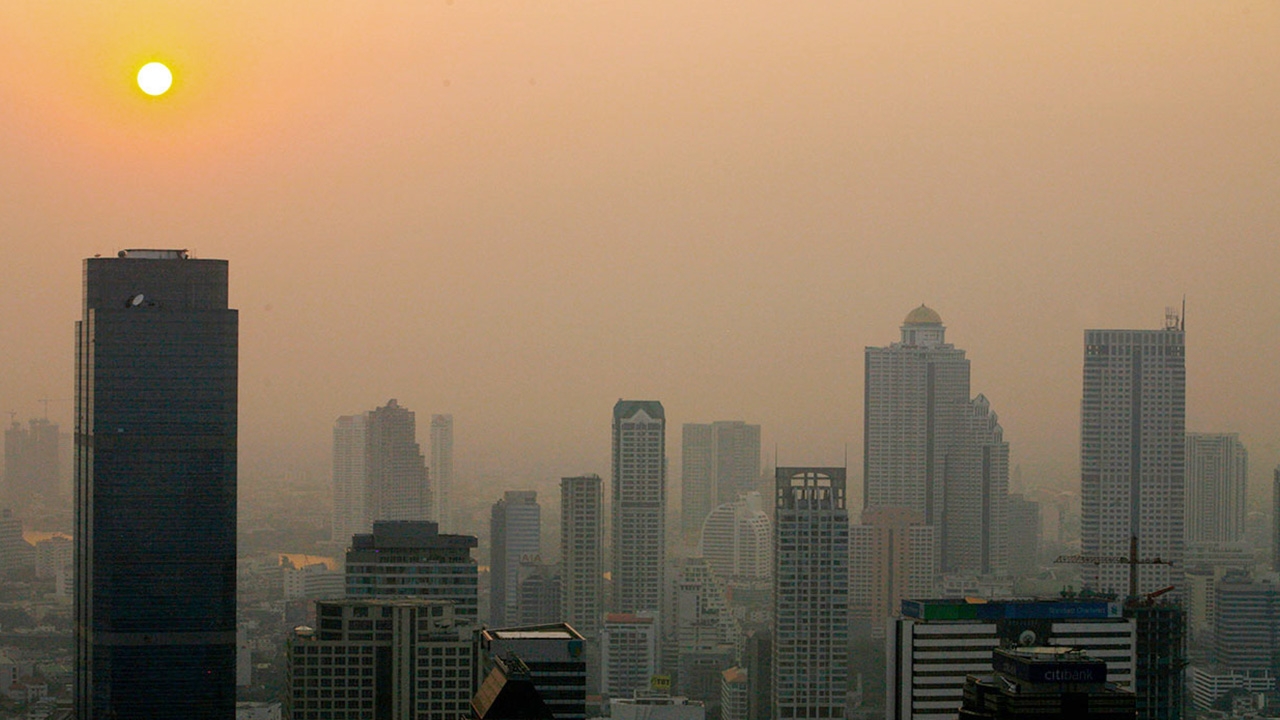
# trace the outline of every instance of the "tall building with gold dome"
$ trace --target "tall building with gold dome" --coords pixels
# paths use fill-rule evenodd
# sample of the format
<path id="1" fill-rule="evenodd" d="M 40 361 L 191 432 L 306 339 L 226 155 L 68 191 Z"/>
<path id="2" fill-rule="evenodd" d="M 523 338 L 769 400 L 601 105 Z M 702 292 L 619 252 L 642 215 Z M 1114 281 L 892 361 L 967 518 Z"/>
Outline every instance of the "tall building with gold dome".
<path id="1" fill-rule="evenodd" d="M 922 304 L 910 312 L 903 321 L 900 340 L 885 347 L 865 348 L 864 435 L 864 511 L 886 508 L 903 508 L 919 513 L 938 536 L 940 569 L 945 573 L 998 575 L 1006 573 L 1005 515 L 1008 489 L 1008 451 L 998 419 L 983 396 L 970 397 L 970 365 L 964 351 L 946 342 L 943 320 L 936 311 Z"/>

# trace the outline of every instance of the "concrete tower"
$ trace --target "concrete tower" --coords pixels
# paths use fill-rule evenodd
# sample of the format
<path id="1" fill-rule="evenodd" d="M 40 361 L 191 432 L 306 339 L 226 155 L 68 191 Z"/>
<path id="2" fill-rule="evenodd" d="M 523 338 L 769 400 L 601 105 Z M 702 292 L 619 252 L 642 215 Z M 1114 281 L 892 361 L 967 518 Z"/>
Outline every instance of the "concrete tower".
<path id="1" fill-rule="evenodd" d="M 1083 555 L 1129 557 L 1131 539 L 1137 537 L 1137 555 L 1142 561 L 1157 558 L 1174 564 L 1139 564 L 1138 594 L 1148 593 L 1171 585 L 1181 588 L 1184 549 L 1185 427 L 1185 334 L 1177 317 L 1170 312 L 1163 330 L 1086 330 L 1084 340 L 1081 464 L 1081 545 Z M 1082 580 L 1088 589 L 1126 595 L 1130 589 L 1128 564 L 1082 565 Z"/>

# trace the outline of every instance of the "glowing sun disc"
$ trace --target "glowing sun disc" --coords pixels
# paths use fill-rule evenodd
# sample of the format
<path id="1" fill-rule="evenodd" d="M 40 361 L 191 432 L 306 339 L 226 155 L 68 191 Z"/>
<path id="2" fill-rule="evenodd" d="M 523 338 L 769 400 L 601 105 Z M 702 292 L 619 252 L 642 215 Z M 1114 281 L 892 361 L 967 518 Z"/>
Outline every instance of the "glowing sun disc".
<path id="1" fill-rule="evenodd" d="M 173 77 L 168 67 L 159 62 L 149 62 L 138 71 L 137 82 L 140 88 L 149 95 L 158 96 L 163 94 L 171 88 Z"/>

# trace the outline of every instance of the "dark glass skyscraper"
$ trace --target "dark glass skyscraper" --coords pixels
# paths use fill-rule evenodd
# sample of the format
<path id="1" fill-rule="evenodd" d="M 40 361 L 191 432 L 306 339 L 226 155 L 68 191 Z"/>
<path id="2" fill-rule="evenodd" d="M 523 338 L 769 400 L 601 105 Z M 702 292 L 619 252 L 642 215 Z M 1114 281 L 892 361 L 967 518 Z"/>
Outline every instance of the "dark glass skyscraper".
<path id="1" fill-rule="evenodd" d="M 83 318 L 77 325 L 76 498 L 76 701 L 78 718 L 229 718 L 235 716 L 235 582 L 238 314 L 228 307 L 228 262 L 191 259 L 181 250 L 127 250 L 114 257 L 85 260 Z"/>

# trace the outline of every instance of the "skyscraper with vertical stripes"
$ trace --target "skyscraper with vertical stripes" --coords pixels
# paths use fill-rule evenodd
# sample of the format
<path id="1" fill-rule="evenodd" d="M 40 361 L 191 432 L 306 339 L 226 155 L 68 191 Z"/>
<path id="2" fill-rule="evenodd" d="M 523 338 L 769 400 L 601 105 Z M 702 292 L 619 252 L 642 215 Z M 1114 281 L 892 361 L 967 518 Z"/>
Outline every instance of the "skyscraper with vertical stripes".
<path id="1" fill-rule="evenodd" d="M 633 613 L 641 611 L 660 611 L 662 606 L 666 552 L 666 508 L 667 504 L 664 409 L 660 402 L 619 400 L 614 407 L 612 441 L 612 557 L 613 608 L 616 613 Z"/>

